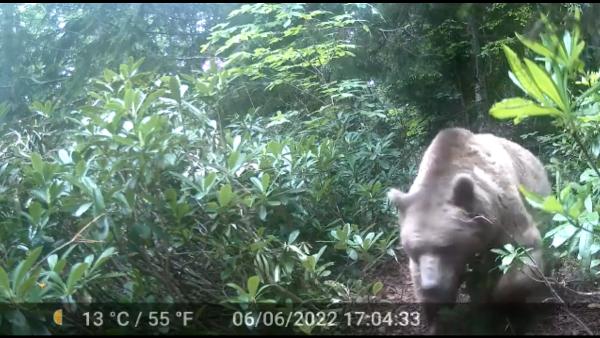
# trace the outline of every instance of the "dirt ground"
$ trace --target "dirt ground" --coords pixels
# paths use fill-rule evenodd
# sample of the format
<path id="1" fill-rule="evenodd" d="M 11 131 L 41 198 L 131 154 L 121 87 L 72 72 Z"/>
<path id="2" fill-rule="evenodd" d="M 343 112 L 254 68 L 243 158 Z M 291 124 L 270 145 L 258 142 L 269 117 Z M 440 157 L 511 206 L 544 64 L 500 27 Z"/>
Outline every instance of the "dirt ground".
<path id="1" fill-rule="evenodd" d="M 517 334 L 532 335 L 600 335 L 600 289 L 596 283 L 579 279 L 577 265 L 571 262 L 564 262 L 561 266 L 550 274 L 547 278 L 552 284 L 555 294 L 548 288 L 548 297 L 544 300 L 545 304 L 537 304 L 525 309 L 526 316 L 521 316 L 519 311 L 523 309 L 510 310 L 517 318 L 527 322 L 525 328 Z M 398 257 L 398 263 L 393 259 L 378 268 L 369 276 L 369 280 L 379 280 L 385 285 L 382 294 L 383 301 L 398 304 L 410 304 L 417 306 L 410 277 L 407 258 L 400 250 L 396 250 Z M 479 331 L 457 331 L 461 334 L 515 334 L 514 324 L 508 320 L 504 320 L 499 328 L 489 331 L 480 327 L 485 325 L 477 310 L 470 309 L 465 314 L 452 317 L 456 327 L 463 326 L 471 327 L 479 324 Z M 398 335 L 429 334 L 429 328 L 425 322 L 418 326 L 403 326 L 369 331 L 374 334 Z M 458 298 L 458 302 L 468 304 L 468 297 L 462 288 Z M 499 318 L 495 317 L 496 323 Z M 558 300 L 557 295 L 562 301 Z"/>

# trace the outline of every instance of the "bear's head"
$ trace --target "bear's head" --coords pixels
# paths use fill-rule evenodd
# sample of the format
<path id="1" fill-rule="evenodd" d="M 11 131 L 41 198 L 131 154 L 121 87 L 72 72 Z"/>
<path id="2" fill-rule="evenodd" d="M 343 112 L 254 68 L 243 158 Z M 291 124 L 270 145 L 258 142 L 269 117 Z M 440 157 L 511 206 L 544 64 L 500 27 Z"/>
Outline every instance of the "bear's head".
<path id="1" fill-rule="evenodd" d="M 400 238 L 403 248 L 410 259 L 410 268 L 417 295 L 422 302 L 441 303 L 450 303 L 455 302 L 457 294 L 467 262 L 478 253 L 485 249 L 494 236 L 492 223 L 485 215 L 485 197 L 468 174 L 459 174 L 444 187 L 439 184 L 428 186 L 406 193 L 391 188 L 387 196 L 399 211 Z"/>

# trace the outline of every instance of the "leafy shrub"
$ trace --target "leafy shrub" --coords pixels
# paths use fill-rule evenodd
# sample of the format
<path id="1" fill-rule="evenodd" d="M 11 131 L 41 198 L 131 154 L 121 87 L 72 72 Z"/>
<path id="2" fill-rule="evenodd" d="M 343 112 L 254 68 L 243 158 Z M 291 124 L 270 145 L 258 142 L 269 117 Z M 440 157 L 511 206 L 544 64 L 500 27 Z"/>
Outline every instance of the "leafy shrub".
<path id="1" fill-rule="evenodd" d="M 419 143 L 400 144 L 393 131 L 402 130 L 417 137 L 422 133 L 418 121 L 406 127 L 401 120 L 410 113 L 381 100 L 375 85 L 361 79 L 339 77 L 335 71 L 337 61 L 352 56 L 353 46 L 342 39 L 350 26 L 369 30 L 348 11 L 344 16 L 298 4 L 246 4 L 230 14 L 230 21 L 213 28 L 204 51 L 214 54 L 202 72 L 174 75 L 141 70 L 145 60 L 131 58 L 116 70 L 108 69 L 86 84 L 86 96 L 74 110 L 54 101 L 34 102 L 30 107 L 37 114 L 15 131 L 4 130 L 3 155 L 7 160 L 0 172 L 2 188 L 1 254 L 0 295 L 10 302 L 57 300 L 65 301 L 170 302 L 296 303 L 342 301 L 373 297 L 384 286 L 360 280 L 364 273 L 394 254 L 393 247 L 397 240 L 394 216 L 385 199 L 384 188 L 404 182 L 416 167 L 414 160 L 406 164 L 397 148 L 413 152 Z"/>
<path id="2" fill-rule="evenodd" d="M 539 56 L 535 60 L 543 62 L 543 67 L 526 57 L 523 62 L 511 48 L 504 46 L 505 53 L 511 67 L 510 78 L 529 98 L 510 98 L 495 104 L 489 111 L 495 118 L 513 118 L 515 123 L 532 116 L 549 116 L 562 133 L 544 140 L 552 142 L 561 141 L 557 146 L 558 153 L 570 153 L 567 159 L 573 159 L 576 165 L 554 167 L 561 170 L 556 172 L 555 194 L 544 199 L 529 192 L 523 191 L 531 205 L 552 215 L 556 225 L 544 234 L 552 247 L 560 250 L 560 255 L 576 254 L 584 270 L 598 274 L 600 243 L 598 234 L 600 209 L 596 202 L 600 192 L 600 172 L 598 168 L 598 140 L 596 130 L 598 130 L 600 97 L 598 77 L 594 72 L 586 71 L 581 57 L 585 45 L 577 25 L 564 33 L 561 40 L 558 30 L 543 16 L 541 17 L 547 28 L 545 33 L 540 34 L 541 42 L 536 41 L 517 35 L 518 39 L 530 50 Z M 582 171 L 576 171 L 580 162 L 588 167 Z M 577 9 L 574 14 L 575 22 L 579 21 L 580 13 Z M 569 177 L 575 177 L 577 181 L 569 181 Z"/>

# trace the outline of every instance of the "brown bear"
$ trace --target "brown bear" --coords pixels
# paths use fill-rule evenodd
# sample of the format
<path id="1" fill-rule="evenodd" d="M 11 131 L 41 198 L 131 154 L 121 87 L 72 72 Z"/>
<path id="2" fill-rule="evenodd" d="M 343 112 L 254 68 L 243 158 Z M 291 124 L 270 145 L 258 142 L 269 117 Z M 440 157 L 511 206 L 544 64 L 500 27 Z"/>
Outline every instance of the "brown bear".
<path id="1" fill-rule="evenodd" d="M 440 131 L 425 152 L 416 178 L 407 194 L 391 188 L 387 196 L 399 212 L 400 237 L 402 246 L 408 257 L 413 284 L 417 299 L 425 306 L 425 315 L 435 323 L 435 313 L 443 303 L 450 304 L 456 302 L 458 291 L 466 277 L 467 267 L 478 270 L 481 275 L 487 275 L 497 262 L 489 249 L 502 247 L 508 243 L 531 249 L 530 254 L 539 270 L 526 265 L 509 269 L 505 274 L 499 273 L 482 285 L 480 289 L 472 289 L 471 300 L 484 303 L 507 302 L 523 302 L 539 284 L 534 280 L 540 277 L 534 273 L 543 269 L 541 235 L 529 212 L 519 190 L 520 185 L 539 195 L 546 196 L 551 193 L 551 187 L 544 166 L 533 154 L 521 146 L 506 139 L 489 134 L 475 134 L 463 128 L 451 128 Z"/>

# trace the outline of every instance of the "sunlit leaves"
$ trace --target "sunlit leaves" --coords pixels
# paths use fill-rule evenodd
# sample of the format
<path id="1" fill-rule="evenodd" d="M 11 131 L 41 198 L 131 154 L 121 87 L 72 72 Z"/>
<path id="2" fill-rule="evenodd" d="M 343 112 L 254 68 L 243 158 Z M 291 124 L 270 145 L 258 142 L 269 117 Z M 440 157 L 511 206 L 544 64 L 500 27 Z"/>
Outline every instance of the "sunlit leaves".
<path id="1" fill-rule="evenodd" d="M 495 104 L 490 110 L 490 114 L 496 118 L 502 119 L 513 118 L 515 123 L 521 122 L 524 118 L 534 116 L 560 116 L 561 112 L 555 108 L 547 107 L 543 107 L 529 100 L 520 98 L 511 98 L 509 99 L 505 99 Z"/>

